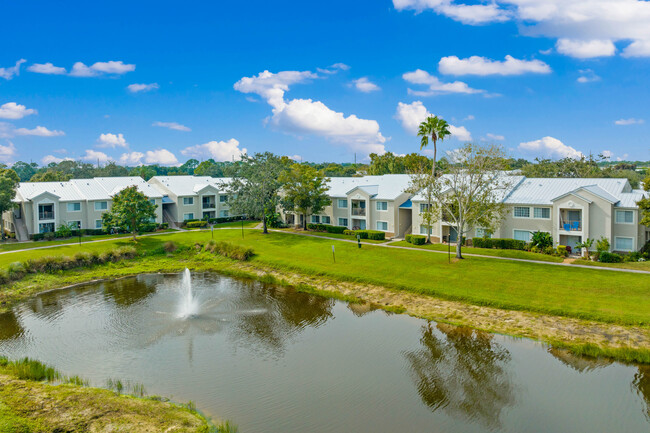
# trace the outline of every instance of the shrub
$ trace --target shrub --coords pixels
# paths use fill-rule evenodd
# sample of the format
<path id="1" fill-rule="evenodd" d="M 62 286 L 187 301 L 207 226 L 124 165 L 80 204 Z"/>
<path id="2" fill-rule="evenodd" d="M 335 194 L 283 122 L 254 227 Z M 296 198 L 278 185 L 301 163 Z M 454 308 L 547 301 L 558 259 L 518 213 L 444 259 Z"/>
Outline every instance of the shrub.
<path id="1" fill-rule="evenodd" d="M 599 254 L 599 261 L 605 263 L 620 263 L 622 260 L 622 256 L 616 253 L 611 253 L 607 251 L 604 251 Z"/>
<path id="2" fill-rule="evenodd" d="M 545 254 L 548 255 L 552 255 L 556 254 L 557 250 L 555 249 L 551 246 L 547 246 L 541 251 Z"/>
<path id="3" fill-rule="evenodd" d="M 368 239 L 368 231 L 366 230 L 358 230 L 354 231 L 355 236 L 359 236 L 360 239 Z"/>
<path id="4" fill-rule="evenodd" d="M 411 243 L 411 237 L 414 235 L 410 234 L 406 234 L 405 237 L 405 241 Z"/>
<path id="5" fill-rule="evenodd" d="M 220 242 L 215 242 L 213 247 L 211 245 L 211 251 L 223 256 L 233 259 L 242 261 L 246 261 L 254 255 L 253 249 L 240 246 L 226 242 L 222 241 Z"/>
<path id="6" fill-rule="evenodd" d="M 385 232 L 381 231 L 372 230 L 368 230 L 368 239 L 373 240 L 385 240 Z"/>
<path id="7" fill-rule="evenodd" d="M 557 248 L 557 252 L 560 256 L 567 257 L 568 257 L 569 253 L 567 247 L 567 246 L 562 245 L 558 245 Z"/>
<path id="8" fill-rule="evenodd" d="M 424 245 L 426 242 L 426 236 L 422 235 L 410 235 L 410 239 L 409 242 L 415 245 Z"/>
<path id="9" fill-rule="evenodd" d="M 525 250 L 527 245 L 525 241 L 510 239 L 488 238 L 474 238 L 472 239 L 474 247 L 481 248 L 508 249 L 521 250 Z"/>
<path id="10" fill-rule="evenodd" d="M 609 252 L 610 248 L 610 243 L 608 239 L 604 237 L 600 236 L 602 237 L 600 239 L 596 241 L 596 249 L 598 253 L 607 252 Z"/>
<path id="11" fill-rule="evenodd" d="M 21 277 L 25 272 L 25 268 L 22 262 L 14 262 L 9 265 L 7 272 L 9 277 L 13 279 L 17 279 Z"/>
<path id="12" fill-rule="evenodd" d="M 536 253 L 540 253 L 542 252 L 540 248 L 538 246 L 534 245 L 530 247 L 530 252 Z"/>
<path id="13" fill-rule="evenodd" d="M 326 231 L 329 233 L 343 234 L 346 229 L 346 227 L 342 226 L 328 226 L 330 225 L 326 226 Z"/>
<path id="14" fill-rule="evenodd" d="M 202 228 L 207 226 L 207 221 L 191 221 L 186 223 L 186 227 L 189 228 Z"/>
<path id="15" fill-rule="evenodd" d="M 353 230 L 345 229 L 343 232 L 344 235 L 353 236 L 355 235 L 355 231 Z"/>
<path id="16" fill-rule="evenodd" d="M 55 232 L 55 236 L 58 238 L 67 238 L 72 236 L 72 229 L 70 225 L 66 224 L 63 224 L 59 226 Z"/>
<path id="17" fill-rule="evenodd" d="M 540 248 L 540 249 L 544 249 L 549 246 L 553 246 L 553 239 L 550 233 L 546 232 L 536 231 L 538 232 L 534 232 L 531 241 L 531 246 L 536 246 Z"/>
<path id="18" fill-rule="evenodd" d="M 172 253 L 177 250 L 177 246 L 175 242 L 171 241 L 169 241 L 165 243 L 163 247 L 164 251 L 168 253 Z"/>
<path id="19" fill-rule="evenodd" d="M 169 224 L 165 222 L 160 224 L 159 225 L 159 229 L 167 229 L 169 228 Z"/>

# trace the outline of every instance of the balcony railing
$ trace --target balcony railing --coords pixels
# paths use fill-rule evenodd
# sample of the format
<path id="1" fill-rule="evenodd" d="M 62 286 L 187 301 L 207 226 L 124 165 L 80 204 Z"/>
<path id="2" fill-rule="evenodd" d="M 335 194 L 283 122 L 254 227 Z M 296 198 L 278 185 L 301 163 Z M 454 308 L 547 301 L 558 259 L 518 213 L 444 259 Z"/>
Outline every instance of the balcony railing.
<path id="1" fill-rule="evenodd" d="M 54 219 L 54 212 L 50 211 L 42 211 L 44 212 L 39 212 L 39 220 L 50 220 Z"/>
<path id="2" fill-rule="evenodd" d="M 216 205 L 214 202 L 203 202 L 202 205 L 203 205 L 203 209 L 215 209 Z"/>
<path id="3" fill-rule="evenodd" d="M 577 220 L 561 220 L 560 223 L 559 229 L 561 230 L 568 231 L 581 231 L 582 229 L 582 225 L 581 221 Z"/>
<path id="4" fill-rule="evenodd" d="M 366 209 L 364 208 L 352 208 L 351 210 L 351 214 L 354 216 L 366 216 Z"/>

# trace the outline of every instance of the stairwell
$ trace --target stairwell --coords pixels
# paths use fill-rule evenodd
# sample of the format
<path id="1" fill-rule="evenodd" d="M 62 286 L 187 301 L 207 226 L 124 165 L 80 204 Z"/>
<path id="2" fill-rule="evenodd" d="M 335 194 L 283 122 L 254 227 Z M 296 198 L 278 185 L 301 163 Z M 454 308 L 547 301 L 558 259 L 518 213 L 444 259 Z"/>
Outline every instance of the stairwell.
<path id="1" fill-rule="evenodd" d="M 29 241 L 29 236 L 26 224 L 23 218 L 17 218 L 14 214 L 14 225 L 16 237 L 17 241 Z"/>
<path id="2" fill-rule="evenodd" d="M 174 220 L 170 212 L 166 210 L 163 210 L 163 222 L 167 223 L 169 228 L 175 229 L 179 228 L 177 224 Z"/>

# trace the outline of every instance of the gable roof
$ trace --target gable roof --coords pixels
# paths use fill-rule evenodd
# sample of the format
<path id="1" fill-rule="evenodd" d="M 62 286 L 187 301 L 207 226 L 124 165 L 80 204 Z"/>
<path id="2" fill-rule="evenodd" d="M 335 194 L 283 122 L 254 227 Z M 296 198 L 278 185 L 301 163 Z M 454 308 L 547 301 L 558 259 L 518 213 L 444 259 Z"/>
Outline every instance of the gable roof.
<path id="1" fill-rule="evenodd" d="M 164 188 L 176 196 L 197 196 L 199 191 L 209 185 L 214 187 L 220 191 L 225 191 L 232 179 L 233 178 L 215 178 L 208 176 L 156 176 L 151 179 L 156 180 Z M 160 188 L 158 185 L 154 184 Z"/>
<path id="2" fill-rule="evenodd" d="M 21 182 L 17 189 L 16 199 L 21 200 L 30 201 L 44 194 L 48 193 L 58 197 L 60 201 L 110 200 L 113 196 L 123 189 L 130 186 L 137 186 L 138 190 L 150 198 L 159 198 L 163 196 L 159 191 L 148 184 L 140 177 L 102 177 L 104 178 L 82 179 L 75 179 L 64 182 Z"/>
<path id="3" fill-rule="evenodd" d="M 388 174 L 379 176 L 347 177 L 332 177 L 328 183 L 329 189 L 327 194 L 332 197 L 337 197 L 344 198 L 356 188 L 360 188 L 370 195 L 372 199 L 394 200 L 404 193 L 409 186 L 411 180 L 410 175 L 404 174 Z"/>
<path id="4" fill-rule="evenodd" d="M 514 189 L 504 202 L 508 204 L 553 205 L 553 200 L 569 193 L 578 193 L 578 191 L 583 189 L 614 203 L 619 202 L 621 194 L 630 189 L 627 179 L 581 178 L 526 178 L 518 187 Z"/>

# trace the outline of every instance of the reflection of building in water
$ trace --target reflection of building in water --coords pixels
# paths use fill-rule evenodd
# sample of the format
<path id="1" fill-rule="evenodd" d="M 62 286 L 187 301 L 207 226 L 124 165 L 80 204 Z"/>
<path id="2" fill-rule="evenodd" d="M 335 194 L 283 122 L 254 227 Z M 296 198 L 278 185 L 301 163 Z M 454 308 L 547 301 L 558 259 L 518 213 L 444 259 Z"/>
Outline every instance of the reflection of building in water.
<path id="1" fill-rule="evenodd" d="M 449 415 L 475 421 L 492 428 L 499 427 L 502 409 L 515 404 L 515 389 L 508 371 L 511 357 L 508 351 L 493 341 L 492 335 L 469 328 L 438 324 L 437 331 L 429 324 L 422 327 L 421 348 L 404 354 L 411 368 L 411 374 L 422 400 L 432 411 L 443 410 Z"/>
<path id="2" fill-rule="evenodd" d="M 370 312 L 375 311 L 378 307 L 369 302 L 360 302 L 358 303 L 348 303 L 347 307 L 356 317 L 361 317 Z"/>
<path id="3" fill-rule="evenodd" d="M 605 359 L 576 356 L 569 351 L 564 349 L 550 347 L 547 351 L 564 364 L 580 372 L 586 372 L 611 365 L 613 361 Z"/>
<path id="4" fill-rule="evenodd" d="M 11 311 L 4 313 L 0 314 L 0 341 L 10 340 L 21 336 L 24 331 L 16 316 L 13 311 Z"/>
<path id="5" fill-rule="evenodd" d="M 645 365 L 641 365 L 637 368 L 639 369 L 634 378 L 633 386 L 636 390 L 642 397 L 645 401 L 646 405 L 646 416 L 650 421 L 650 366 Z"/>

